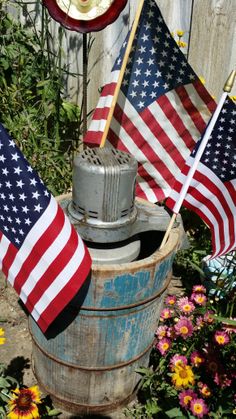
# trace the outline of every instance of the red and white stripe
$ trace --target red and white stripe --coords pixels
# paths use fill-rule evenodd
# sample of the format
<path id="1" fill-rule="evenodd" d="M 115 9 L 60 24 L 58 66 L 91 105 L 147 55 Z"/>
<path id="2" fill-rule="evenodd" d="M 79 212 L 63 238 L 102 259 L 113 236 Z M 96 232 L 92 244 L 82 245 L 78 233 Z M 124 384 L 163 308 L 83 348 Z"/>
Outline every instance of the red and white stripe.
<path id="1" fill-rule="evenodd" d="M 91 259 L 87 249 L 82 240 L 54 198 L 52 196 L 49 205 L 28 234 L 19 250 L 2 234 L 0 237 L 0 255 L 1 267 L 8 280 L 15 289 L 23 302 L 42 330 L 45 331 L 51 323 L 76 294 L 84 282 L 90 270 L 91 264 Z"/>
<path id="2" fill-rule="evenodd" d="M 176 177 L 182 168 L 187 158 L 204 130 L 209 119 L 216 106 L 214 101 L 199 80 L 191 84 L 181 86 L 162 96 L 141 112 L 137 112 L 124 94 L 120 91 L 108 134 L 108 140 L 114 147 L 132 154 L 138 162 L 138 178 L 137 195 L 153 202 L 162 200 L 169 195 Z M 115 70 L 112 74 L 112 81 L 103 88 L 98 104 L 94 112 L 92 121 L 84 140 L 89 145 L 99 145 L 106 124 L 106 120 L 112 100 L 119 72 Z"/>
<path id="3" fill-rule="evenodd" d="M 207 224 L 210 228 L 212 233 L 212 246 L 213 252 L 210 258 L 214 258 L 230 252 L 236 248 L 236 180 L 223 183 L 209 168 L 200 162 L 191 182 L 184 200 L 183 205 L 197 213 Z M 178 200 L 181 189 L 186 180 L 189 169 L 193 163 L 194 159 L 190 157 L 182 172 L 179 176 L 167 201 L 167 206 L 175 212 L 175 205 Z"/>

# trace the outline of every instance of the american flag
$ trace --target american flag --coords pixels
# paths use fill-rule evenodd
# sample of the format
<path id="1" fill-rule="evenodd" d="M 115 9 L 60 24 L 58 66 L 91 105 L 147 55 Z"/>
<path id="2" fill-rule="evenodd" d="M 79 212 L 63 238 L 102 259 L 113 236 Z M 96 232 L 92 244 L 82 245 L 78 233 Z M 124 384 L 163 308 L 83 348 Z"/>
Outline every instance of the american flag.
<path id="1" fill-rule="evenodd" d="M 107 139 L 114 147 L 132 154 L 138 162 L 137 195 L 152 202 L 160 201 L 169 196 L 176 176 L 199 138 L 216 106 L 216 104 L 190 66 L 169 31 L 154 0 L 145 0 L 135 38 L 112 119 Z M 84 140 L 90 146 L 98 145 L 101 139 L 122 63 L 123 57 L 127 43 L 127 38 L 112 69 L 110 81 L 104 86 L 90 126 Z"/>
<path id="2" fill-rule="evenodd" d="M 90 256 L 81 239 L 56 201 L 46 188 L 43 183 L 24 157 L 19 149 L 0 123 L 0 268 L 6 276 L 8 280 L 18 293 L 20 298 L 44 333 L 48 327 L 76 294 L 84 282 L 90 270 L 91 264 Z"/>
<path id="3" fill-rule="evenodd" d="M 211 259 L 230 252 L 236 248 L 236 106 L 228 96 L 225 101 L 219 116 L 192 179 L 183 203 L 183 205 L 197 213 L 207 224 L 210 227 L 212 235 L 212 252 Z M 195 156 L 201 142 L 198 142 L 177 179 L 172 192 L 166 202 L 167 206 L 175 212 L 175 205 L 178 201 L 180 191 L 190 168 L 193 164 Z"/>

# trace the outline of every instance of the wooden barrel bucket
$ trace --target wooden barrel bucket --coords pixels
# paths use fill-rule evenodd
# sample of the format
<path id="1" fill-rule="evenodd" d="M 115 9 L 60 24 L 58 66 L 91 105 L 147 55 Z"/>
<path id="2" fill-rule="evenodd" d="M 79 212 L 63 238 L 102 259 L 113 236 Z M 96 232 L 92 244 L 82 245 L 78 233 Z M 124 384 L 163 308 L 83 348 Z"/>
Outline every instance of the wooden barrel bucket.
<path id="1" fill-rule="evenodd" d="M 139 366 L 148 366 L 150 351 L 153 345 L 154 333 L 157 325 L 164 296 L 171 278 L 172 262 L 179 243 L 179 228 L 172 230 L 165 246 L 144 259 L 118 265 L 93 265 L 90 282 L 82 305 L 78 308 L 75 303 L 71 310 L 74 310 L 74 320 L 62 331 L 49 338 L 42 333 L 35 322 L 30 318 L 30 327 L 33 344 L 33 361 L 35 374 L 39 384 L 46 393 L 50 394 L 55 405 L 68 412 L 79 415 L 108 413 L 128 404 L 134 395 L 140 377 L 135 371 Z"/>

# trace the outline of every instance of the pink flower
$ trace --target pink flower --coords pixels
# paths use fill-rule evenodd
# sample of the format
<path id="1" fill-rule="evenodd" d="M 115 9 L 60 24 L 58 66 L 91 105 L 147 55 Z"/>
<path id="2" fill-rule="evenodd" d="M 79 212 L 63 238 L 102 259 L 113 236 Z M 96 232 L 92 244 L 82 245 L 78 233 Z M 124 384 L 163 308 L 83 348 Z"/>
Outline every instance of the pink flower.
<path id="1" fill-rule="evenodd" d="M 155 334 L 158 339 L 161 339 L 167 336 L 168 327 L 164 325 L 163 326 L 159 326 L 156 331 Z"/>
<path id="2" fill-rule="evenodd" d="M 236 326 L 234 325 L 230 325 L 223 322 L 224 326 L 223 328 L 225 332 L 226 331 L 228 333 L 236 333 Z M 236 321 L 236 318 L 232 318 L 234 319 L 229 319 L 232 320 Z"/>
<path id="3" fill-rule="evenodd" d="M 222 346 L 226 345 L 230 340 L 228 335 L 225 331 L 221 330 L 223 331 L 216 331 L 214 337 L 215 342 L 219 345 Z"/>
<path id="4" fill-rule="evenodd" d="M 174 326 L 176 333 L 176 334 L 181 336 L 185 339 L 193 335 L 193 326 L 191 321 L 186 317 L 180 317 L 178 323 Z"/>
<path id="5" fill-rule="evenodd" d="M 210 324 L 214 322 L 214 318 L 210 317 L 215 314 L 214 313 L 214 312 L 210 310 L 207 310 L 209 311 L 205 311 L 207 312 L 205 313 L 203 318 L 206 323 Z"/>
<path id="6" fill-rule="evenodd" d="M 172 317 L 172 313 L 170 309 L 169 308 L 165 308 L 161 311 L 160 318 L 161 320 L 165 320 L 170 318 Z"/>
<path id="7" fill-rule="evenodd" d="M 205 359 L 202 354 L 198 351 L 194 351 L 194 353 L 193 351 L 190 357 L 191 361 L 191 362 L 195 367 L 199 367 L 205 360 Z"/>
<path id="8" fill-rule="evenodd" d="M 182 364 L 187 365 L 187 361 L 188 362 L 186 357 L 182 355 L 176 354 L 175 355 L 171 357 L 170 362 L 170 367 L 172 371 L 177 365 L 178 365 Z"/>
<path id="9" fill-rule="evenodd" d="M 227 387 L 231 386 L 232 381 L 225 373 L 219 374 L 217 371 L 214 376 L 214 381 L 219 387 L 224 388 L 222 387 Z"/>
<path id="10" fill-rule="evenodd" d="M 193 312 L 195 308 L 194 304 L 187 298 L 189 297 L 183 297 L 179 299 L 177 304 L 180 310 L 186 314 L 189 314 Z"/>
<path id="11" fill-rule="evenodd" d="M 197 304 L 202 306 L 206 304 L 207 299 L 205 294 L 201 293 L 193 293 L 191 296 L 191 300 L 195 302 Z"/>
<path id="12" fill-rule="evenodd" d="M 167 353 L 171 346 L 171 340 L 166 338 L 161 339 L 156 345 L 156 348 L 160 351 L 161 355 L 165 355 Z"/>
<path id="13" fill-rule="evenodd" d="M 202 316 L 198 316 L 196 319 L 196 325 L 198 329 L 201 329 L 204 325 L 204 320 Z"/>
<path id="14" fill-rule="evenodd" d="M 196 399 L 197 397 L 197 395 L 193 390 L 189 389 L 187 390 L 183 390 L 185 391 L 180 392 L 178 397 L 179 397 L 180 404 L 183 408 L 187 409 L 190 405 L 191 400 Z"/>
<path id="15" fill-rule="evenodd" d="M 165 300 L 165 304 L 168 305 L 173 306 L 176 302 L 177 299 L 175 295 L 170 295 L 168 296 L 167 296 Z"/>
<path id="16" fill-rule="evenodd" d="M 199 399 L 195 398 L 197 399 L 192 399 L 190 402 L 190 408 L 194 416 L 198 417 L 199 418 L 203 418 L 205 414 L 206 416 L 208 412 L 208 408 L 203 399 L 197 398 Z"/>
<path id="17" fill-rule="evenodd" d="M 195 293 L 199 293 L 197 292 L 202 293 L 206 293 L 206 288 L 202 285 L 195 285 L 194 287 L 193 285 L 192 292 Z"/>

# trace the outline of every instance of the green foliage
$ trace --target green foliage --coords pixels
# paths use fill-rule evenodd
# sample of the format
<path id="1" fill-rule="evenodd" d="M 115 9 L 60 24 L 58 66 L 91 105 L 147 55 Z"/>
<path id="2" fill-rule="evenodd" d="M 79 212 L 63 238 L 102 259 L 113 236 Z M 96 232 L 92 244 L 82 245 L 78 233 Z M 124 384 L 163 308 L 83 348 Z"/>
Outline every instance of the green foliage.
<path id="1" fill-rule="evenodd" d="M 59 194 L 69 190 L 71 182 L 71 160 L 74 150 L 78 147 L 80 135 L 81 117 L 80 109 L 63 96 L 64 92 L 64 78 L 68 75 L 68 71 L 62 64 L 63 51 L 62 47 L 64 31 L 60 26 L 58 30 L 58 46 L 56 47 L 49 29 L 50 19 L 46 10 L 39 1 L 35 2 L 41 14 L 40 28 L 36 27 L 31 13 L 27 12 L 27 4 L 23 1 L 16 1 L 12 2 L 1 0 L 0 11 L 0 93 L 1 97 L 0 120 L 20 147 L 26 157 L 41 176 L 48 187 L 55 194 Z M 5 6 L 9 3 L 22 9 L 26 18 L 27 25 L 23 25 L 5 11 Z"/>
<path id="2" fill-rule="evenodd" d="M 207 255 L 211 253 L 211 234 L 209 229 L 207 225 L 193 212 L 188 210 L 182 207 L 181 214 L 185 231 L 187 236 L 188 242 L 188 248 L 178 251 L 174 261 L 173 268 L 175 275 L 181 277 L 183 281 L 183 285 L 185 286 L 187 290 L 191 289 L 192 284 L 198 283 L 203 273 L 201 266 L 201 262 L 203 258 Z"/>

